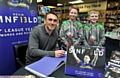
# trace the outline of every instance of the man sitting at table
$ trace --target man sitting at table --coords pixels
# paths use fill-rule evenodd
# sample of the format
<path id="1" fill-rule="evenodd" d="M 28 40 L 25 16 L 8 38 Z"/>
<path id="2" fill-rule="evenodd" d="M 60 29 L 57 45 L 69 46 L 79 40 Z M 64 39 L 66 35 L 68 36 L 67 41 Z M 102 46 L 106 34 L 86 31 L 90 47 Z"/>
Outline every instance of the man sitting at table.
<path id="1" fill-rule="evenodd" d="M 26 55 L 26 65 L 27 65 L 39 60 L 40 59 L 45 56 L 49 56 L 58 57 L 58 58 L 64 56 L 65 52 L 64 50 L 56 50 L 56 43 L 58 39 L 58 31 L 56 29 L 58 18 L 57 14 L 55 13 L 49 12 L 51 13 L 46 14 L 44 21 L 44 24 L 46 24 L 42 26 L 38 26 L 34 27 L 30 34 L 29 40 L 28 47 Z"/>

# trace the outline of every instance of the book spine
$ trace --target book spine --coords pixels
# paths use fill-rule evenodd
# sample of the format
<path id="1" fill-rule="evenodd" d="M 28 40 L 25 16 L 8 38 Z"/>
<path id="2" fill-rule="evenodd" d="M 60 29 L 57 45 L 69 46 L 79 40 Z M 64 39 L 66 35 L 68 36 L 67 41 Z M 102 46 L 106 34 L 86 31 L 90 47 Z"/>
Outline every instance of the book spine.
<path id="1" fill-rule="evenodd" d="M 25 69 L 38 76 L 43 77 L 48 77 L 44 75 L 43 74 L 31 69 L 32 68 L 30 68 L 26 66 Z"/>

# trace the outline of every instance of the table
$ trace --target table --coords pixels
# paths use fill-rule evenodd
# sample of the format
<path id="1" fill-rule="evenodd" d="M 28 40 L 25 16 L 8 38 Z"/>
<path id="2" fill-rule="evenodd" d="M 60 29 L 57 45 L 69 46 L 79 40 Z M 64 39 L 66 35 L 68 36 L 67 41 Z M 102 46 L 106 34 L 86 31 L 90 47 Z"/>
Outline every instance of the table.
<path id="1" fill-rule="evenodd" d="M 104 47 L 106 47 L 106 56 L 107 60 L 106 58 L 106 64 L 108 62 L 111 55 L 111 52 L 115 50 L 120 50 L 120 40 L 112 39 L 108 37 L 106 37 L 106 41 Z M 50 77 L 63 78 L 78 78 L 73 76 L 67 75 L 64 74 L 65 69 L 65 65 L 63 65 L 63 66 L 51 74 Z M 24 67 L 21 67 L 20 69 L 16 71 L 13 75 L 35 75 L 31 73 L 24 69 Z M 40 78 L 39 76 L 38 78 Z M 36 75 L 36 77 L 37 77 L 37 76 Z M 80 77 L 79 76 L 79 78 L 80 78 Z"/>
<path id="2" fill-rule="evenodd" d="M 78 77 L 67 75 L 64 74 L 65 69 L 65 65 L 64 65 L 50 75 L 50 77 L 61 78 L 76 78 Z M 13 76 L 16 75 L 33 75 L 35 74 L 33 74 L 28 71 L 23 68 L 25 67 L 22 67 L 16 71 L 13 75 Z M 39 77 L 35 75 L 35 77 L 37 78 L 41 78 Z M 80 78 L 80 77 L 79 76 L 79 78 Z"/>
<path id="3" fill-rule="evenodd" d="M 112 51 L 116 50 L 120 50 L 120 40 L 114 39 L 107 37 L 106 38 L 106 39 L 104 47 L 106 47 L 106 58 L 110 58 Z"/>

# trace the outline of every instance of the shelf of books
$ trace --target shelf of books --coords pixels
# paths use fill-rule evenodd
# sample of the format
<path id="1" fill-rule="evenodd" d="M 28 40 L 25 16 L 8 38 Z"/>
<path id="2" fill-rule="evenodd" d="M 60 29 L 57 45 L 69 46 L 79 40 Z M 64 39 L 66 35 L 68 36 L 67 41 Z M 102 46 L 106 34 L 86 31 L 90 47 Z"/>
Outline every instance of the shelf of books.
<path id="1" fill-rule="evenodd" d="M 38 5 L 37 7 L 38 13 L 38 24 L 42 24 L 44 19 L 44 15 L 49 12 L 50 12 L 50 8 L 46 6 L 42 5 Z"/>
<path id="2" fill-rule="evenodd" d="M 113 0 L 115 1 L 108 0 L 107 8 L 106 12 L 106 16 L 105 19 L 106 17 L 105 25 L 106 31 L 112 31 L 112 30 L 117 28 L 120 27 L 120 23 L 119 25 L 120 21 L 120 9 L 119 11 L 120 4 L 120 0 Z"/>

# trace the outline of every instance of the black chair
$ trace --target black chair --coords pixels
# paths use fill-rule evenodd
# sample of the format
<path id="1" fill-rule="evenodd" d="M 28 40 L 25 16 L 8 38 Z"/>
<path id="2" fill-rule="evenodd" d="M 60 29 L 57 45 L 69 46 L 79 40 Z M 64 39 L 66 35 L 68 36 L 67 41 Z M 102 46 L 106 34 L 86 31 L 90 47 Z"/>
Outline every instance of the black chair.
<path id="1" fill-rule="evenodd" d="M 16 69 L 20 69 L 18 68 L 23 67 L 25 66 L 25 63 L 26 59 L 25 61 L 26 52 L 28 45 L 29 44 L 18 44 L 13 46 L 14 50 L 14 53 L 16 61 Z"/>

